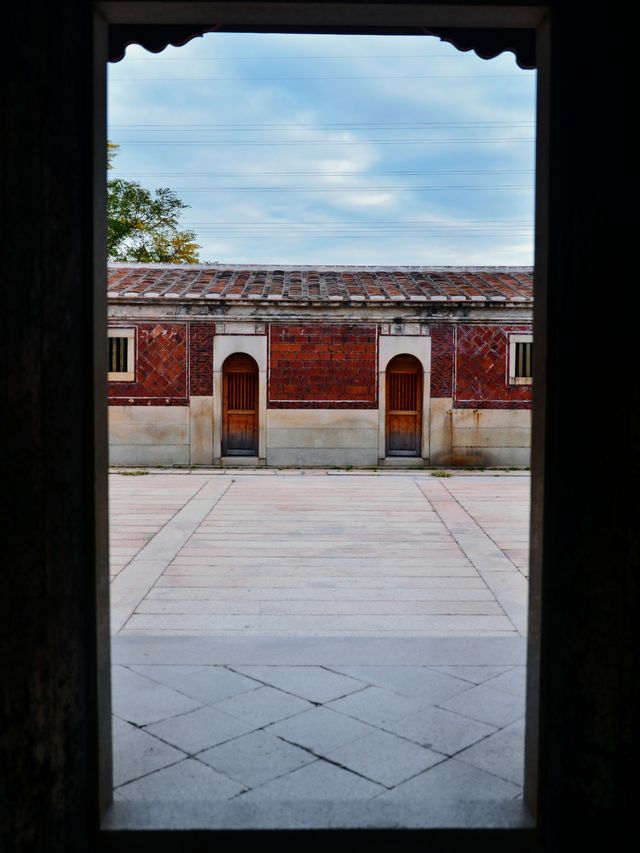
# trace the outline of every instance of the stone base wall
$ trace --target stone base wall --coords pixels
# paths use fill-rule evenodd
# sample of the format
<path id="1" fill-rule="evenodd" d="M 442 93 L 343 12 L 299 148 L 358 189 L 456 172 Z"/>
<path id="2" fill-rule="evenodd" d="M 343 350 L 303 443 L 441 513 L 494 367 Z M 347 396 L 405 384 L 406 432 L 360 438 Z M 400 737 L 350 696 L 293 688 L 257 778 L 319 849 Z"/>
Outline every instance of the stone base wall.
<path id="1" fill-rule="evenodd" d="M 472 466 L 528 466 L 530 459 L 531 433 L 531 411 L 523 409 L 455 409 L 451 398 L 431 398 L 430 441 L 430 461 L 432 465 Z"/>
<path id="2" fill-rule="evenodd" d="M 378 410 L 337 409 L 281 410 L 270 409 L 267 413 L 267 464 L 273 466 L 310 467 L 330 467 L 335 466 L 372 467 L 378 464 Z"/>
<path id="3" fill-rule="evenodd" d="M 157 466 L 188 465 L 190 461 L 191 432 L 190 427 L 190 408 L 186 406 L 109 406 L 109 463 L 113 465 L 134 466 Z"/>
<path id="4" fill-rule="evenodd" d="M 383 414 L 379 410 L 337 409 L 267 409 L 266 414 L 266 464 L 275 467 L 376 467 L 380 462 L 379 423 Z M 110 464 L 128 466 L 209 466 L 222 464 L 214 454 L 214 409 L 212 396 L 190 397 L 190 406 L 112 406 L 109 410 Z M 492 467 L 529 465 L 531 422 L 529 410 L 454 409 L 451 398 L 431 398 L 429 413 L 428 446 L 424 453 L 424 465 L 466 467 L 481 466 Z"/>

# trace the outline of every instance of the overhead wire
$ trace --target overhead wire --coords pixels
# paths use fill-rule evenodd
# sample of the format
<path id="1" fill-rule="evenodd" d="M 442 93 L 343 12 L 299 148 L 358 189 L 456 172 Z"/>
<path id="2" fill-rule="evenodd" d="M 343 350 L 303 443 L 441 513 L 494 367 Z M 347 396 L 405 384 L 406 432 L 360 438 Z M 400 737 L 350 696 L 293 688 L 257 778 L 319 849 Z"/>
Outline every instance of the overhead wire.
<path id="1" fill-rule="evenodd" d="M 342 141 L 344 140 L 297 140 L 291 141 L 271 140 L 197 140 L 122 140 L 116 144 L 123 146 L 131 145 L 164 146 L 168 145 L 181 146 L 223 146 L 227 145 L 255 147 L 270 146 L 328 146 L 349 146 L 367 144 L 379 144 L 383 145 L 394 144 L 415 144 L 422 145 L 445 144 L 492 144 L 509 142 L 528 143 L 536 142 L 534 138 L 516 137 L 512 138 L 496 138 L 487 140 L 475 139 L 462 139 L 452 138 L 429 140 L 399 139 L 367 139 Z"/>
<path id="2" fill-rule="evenodd" d="M 186 227 L 237 239 L 273 238 L 310 239 L 399 239 L 410 237 L 431 240 L 492 237 L 531 239 L 533 225 L 532 220 L 474 220 L 470 222 L 449 223 L 436 220 L 379 220 L 368 222 L 351 220 L 320 223 L 306 222 L 244 221 L 238 222 L 196 221 L 184 223 Z M 534 121 L 508 121 L 412 122 L 373 121 L 367 122 L 270 123 L 144 124 L 117 124 L 110 127 L 115 131 L 149 134 L 254 133 L 298 130 L 311 131 L 413 131 L 433 129 L 446 129 L 481 131 L 504 129 L 530 130 L 536 126 Z M 230 146 L 263 147 L 353 146 L 365 144 L 388 145 L 497 144 L 534 142 L 530 137 L 456 138 L 417 139 L 413 138 L 328 140 L 226 139 L 122 139 L 116 142 L 122 146 Z M 134 177 L 201 178 L 209 177 L 254 179 L 262 177 L 350 177 L 445 175 L 533 175 L 534 169 L 515 169 L 475 170 L 469 169 L 415 170 L 406 169 L 370 172 L 281 171 L 233 172 L 137 172 Z M 513 74 L 336 75 L 169 77 L 111 77 L 113 82 L 233 82 L 341 80 L 530 79 L 521 73 Z M 258 193 L 316 193 L 529 190 L 532 185 L 477 185 L 284 187 L 252 186 L 185 187 L 174 188 L 179 193 L 253 192 Z M 455 54 L 431 55 L 413 54 L 362 55 L 296 56 L 291 59 L 410 59 L 462 58 Z M 126 58 L 128 62 L 168 61 L 199 62 L 229 61 L 234 59 L 275 60 L 287 58 L 283 56 L 251 56 Z M 133 173 L 113 171 L 118 177 Z"/>
<path id="3" fill-rule="evenodd" d="M 401 170 L 366 172 L 359 171 L 325 172 L 303 172 L 289 171 L 269 172 L 265 171 L 237 172 L 122 172 L 112 171 L 121 176 L 152 177 L 237 177 L 250 178 L 268 176 L 338 177 L 351 176 L 369 177 L 387 175 L 447 175 L 462 174 L 469 175 L 500 174 L 533 174 L 535 170 Z"/>
<path id="4" fill-rule="evenodd" d="M 188 187 L 177 187 L 171 188 L 176 192 L 242 192 L 246 191 L 255 192 L 304 192 L 313 193 L 376 192 L 388 191 L 397 192 L 450 191 L 474 191 L 478 190 L 485 191 L 533 189 L 532 183 L 525 185 L 495 185 L 485 186 L 463 185 L 428 186 L 354 186 L 332 187 L 272 187 L 250 186 Z"/>
<path id="5" fill-rule="evenodd" d="M 363 75 L 299 76 L 281 76 L 271 77 L 267 76 L 253 77 L 134 77 L 120 77 L 110 74 L 110 82 L 247 82 L 257 83 L 268 82 L 323 80 L 412 80 L 435 79 L 472 79 L 476 81 L 486 79 L 506 79 L 529 80 L 529 78 L 520 74 L 484 74 L 480 75 L 468 74 L 409 75 Z"/>
<path id="6" fill-rule="evenodd" d="M 354 122 L 276 123 L 224 123 L 202 124 L 175 123 L 169 124 L 111 124 L 110 127 L 119 129 L 132 128 L 154 132 L 158 130 L 183 129 L 227 129 L 232 128 L 248 130 L 257 129 L 311 129 L 326 128 L 341 129 L 402 127 L 406 129 L 428 127 L 530 127 L 536 124 L 532 121 L 471 121 L 449 122 L 427 122 L 414 121 L 410 122 Z"/>
<path id="7" fill-rule="evenodd" d="M 386 59 L 390 58 L 451 59 L 463 59 L 467 56 L 457 51 L 450 54 L 387 54 L 315 55 L 264 55 L 260 56 L 254 55 L 226 55 L 198 57 L 163 57 L 156 55 L 148 57 L 126 57 L 126 62 L 151 62 L 176 61 L 180 62 L 197 61 L 211 61 L 247 59 L 254 60 L 299 60 L 320 59 L 324 60 L 347 59 Z"/>

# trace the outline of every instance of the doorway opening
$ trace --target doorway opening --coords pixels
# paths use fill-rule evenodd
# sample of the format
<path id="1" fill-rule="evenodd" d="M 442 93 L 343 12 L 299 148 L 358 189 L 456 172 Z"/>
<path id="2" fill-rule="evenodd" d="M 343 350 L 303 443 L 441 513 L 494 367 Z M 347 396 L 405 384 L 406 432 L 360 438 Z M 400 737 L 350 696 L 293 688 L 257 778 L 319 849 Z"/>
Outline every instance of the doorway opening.
<path id="1" fill-rule="evenodd" d="M 518 703 L 500 699 L 498 716 L 487 712 L 499 725 L 467 715 L 471 699 L 455 701 L 455 694 L 477 690 L 479 696 L 495 703 L 497 695 L 510 697 L 509 689 L 518 693 L 521 701 L 523 689 L 524 637 L 521 600 L 513 607 L 513 590 L 500 589 L 499 571 L 487 572 L 483 561 L 492 545 L 489 527 L 482 529 L 483 519 L 468 510 L 473 501 L 473 491 L 464 486 L 461 490 L 430 480 L 431 474 L 427 471 L 411 482 L 411 499 L 417 484 L 420 507 L 410 506 L 408 515 L 396 525 L 386 519 L 387 510 L 400 498 L 400 477 L 392 473 L 383 497 L 372 510 L 371 485 L 376 481 L 364 479 L 370 475 L 347 472 L 322 472 L 316 489 L 304 489 L 302 480 L 291 488 L 285 482 L 288 473 L 270 489 L 266 479 L 259 501 L 248 473 L 227 475 L 195 470 L 189 473 L 192 504 L 183 507 L 193 524 L 180 527 L 185 540 L 172 542 L 174 551 L 161 569 L 150 595 L 138 603 L 119 644 L 117 663 L 135 674 L 132 692 L 156 689 L 143 680 L 147 679 L 163 688 L 185 695 L 194 704 L 177 703 L 178 712 L 161 719 L 139 717 L 147 735 L 159 738 L 187 756 L 147 774 L 150 783 L 138 778 L 123 783 L 119 792 L 122 797 L 135 799 L 141 790 L 162 794 L 162 778 L 167 778 L 169 787 L 180 783 L 180 773 L 195 773 L 193 785 L 203 791 L 212 771 L 227 773 L 235 779 L 235 786 L 222 786 L 222 791 L 230 791 L 230 799 L 245 797 L 247 803 L 267 790 L 291 793 L 318 791 L 318 784 L 324 779 L 337 780 L 333 790 L 337 792 L 349 773 L 366 781 L 359 783 L 363 798 L 387 795 L 393 788 L 430 771 L 429 761 L 443 766 L 432 778 L 451 782 L 450 773 L 479 790 L 490 791 L 478 781 L 494 776 L 496 796 L 516 801 L 518 785 L 470 763 L 471 771 L 453 754 L 473 747 L 468 737 L 488 737 L 522 719 Z M 423 378 L 419 361 L 405 352 L 404 345 L 400 355 L 391 362 L 386 372 L 387 391 L 378 397 L 376 417 L 386 421 L 386 436 L 383 443 L 389 457 L 420 457 L 424 449 L 423 433 L 425 426 L 421 403 L 430 380 Z M 222 456 L 255 456 L 258 421 L 256 411 L 256 365 L 250 357 L 234 354 L 223 363 L 222 399 L 213 401 L 213 412 L 222 412 Z M 397 629 L 403 642 L 416 636 L 428 640 L 426 646 L 416 642 L 410 655 L 407 650 L 411 644 L 401 642 L 404 652 L 396 655 L 396 665 L 371 666 L 371 652 L 338 650 L 344 664 L 327 658 L 318 666 L 317 642 L 309 643 L 299 639 L 314 640 L 311 625 L 326 638 L 333 634 L 359 641 L 369 632 L 368 639 L 380 641 Z M 292 656 L 285 659 L 272 641 L 274 636 L 281 639 L 285 633 L 275 619 L 262 621 L 270 626 L 269 642 L 260 641 L 259 645 L 271 651 L 250 665 L 235 653 L 233 658 L 222 659 L 210 637 L 235 635 L 247 640 L 250 633 L 246 629 L 257 606 L 258 616 L 287 618 L 298 627 L 290 633 Z M 143 663 L 135 659 L 141 651 L 122 653 L 128 634 L 145 634 L 148 640 L 161 622 L 176 634 L 174 648 L 178 648 L 182 639 L 193 635 L 204 641 L 197 656 L 201 663 L 189 663 L 190 672 L 176 672 L 184 664 L 175 653 L 170 664 L 156 657 Z M 241 740 L 251 742 L 256 750 L 273 743 L 274 737 L 294 748 L 287 753 L 293 765 L 280 775 L 254 782 L 251 775 L 256 767 L 237 768 Z M 482 657 L 465 658 L 464 643 L 448 643 L 459 646 L 453 661 L 444 641 L 454 632 L 456 641 L 474 635 L 468 625 L 485 626 L 480 631 L 492 638 L 507 633 L 507 640 L 515 640 L 497 663 Z M 430 747 L 417 719 L 430 701 L 427 696 L 435 697 L 430 714 L 433 725 L 440 725 L 444 719 L 455 720 L 457 715 L 474 734 L 464 734 L 459 750 L 440 739 L 441 752 L 434 749 L 435 759 L 428 751 Z M 384 230 L 370 219 L 366 224 L 351 222 L 352 232 L 340 230 L 337 238 L 353 240 L 354 245 L 368 245 L 359 241 L 374 239 L 371 251 L 382 252 L 384 245 L 380 235 L 391 241 L 406 239 L 408 230 L 385 223 Z M 298 424 L 316 412 L 316 401 L 312 393 L 296 413 L 285 407 L 279 411 L 278 442 L 300 441 L 302 431 Z M 224 743 L 200 741 L 192 736 L 200 721 L 214 717 L 217 713 L 225 714 L 241 722 Z M 352 729 L 345 741 L 322 742 L 315 739 L 327 715 L 335 722 L 334 713 L 343 715 Z M 342 193 L 342 185 L 353 179 L 354 162 L 333 164 L 337 171 L 322 177 L 330 185 L 310 192 Z M 293 222 L 277 221 L 250 223 L 272 250 L 274 233 L 285 230 L 288 241 L 298 238 Z M 196 668 L 219 667 L 232 695 L 208 694 L 200 682 L 208 677 Z M 349 204 L 372 206 L 386 203 L 373 186 L 352 187 L 348 182 Z M 466 240 L 477 240 L 479 236 L 522 237 L 522 232 L 505 232 L 504 224 L 483 224 L 484 232 L 466 224 L 457 223 L 457 227 L 466 229 Z M 269 707 L 266 698 L 259 724 L 251 721 L 250 699 L 259 692 L 273 702 L 284 701 L 277 693 L 294 695 L 297 701 L 286 700 L 286 709 Z M 243 609 L 223 613 L 225 601 L 229 601 L 226 573 L 231 567 L 236 588 L 244 578 Z M 464 522 L 475 534 L 470 549 L 455 537 L 459 517 L 445 515 L 455 503 L 464 514 Z M 264 327 L 275 316 L 274 303 L 261 314 L 254 300 L 250 316 L 257 321 L 244 335 L 258 337 L 258 326 Z M 410 233 L 408 237 L 423 236 L 431 246 L 451 240 L 452 231 L 444 231 L 448 226 L 439 220 L 435 231 Z M 327 705 L 338 702 L 342 705 L 319 709 L 327 713 L 316 715 L 303 732 L 297 731 L 295 718 L 313 712 L 308 704 Z M 284 588 L 290 600 L 297 601 L 302 587 L 313 593 L 295 613 L 285 613 Z M 402 748 L 407 762 L 404 767 L 387 773 L 393 764 L 390 743 Z M 322 234 L 316 221 L 299 224 L 305 240 L 316 228 L 323 238 L 334 233 L 327 224 Z M 387 537 L 385 555 L 372 553 L 376 535 L 387 529 L 393 534 Z M 247 242 L 247 221 L 236 225 L 230 224 L 225 236 L 228 241 L 235 227 Z M 331 132 L 332 138 L 323 137 L 317 144 L 352 145 Z M 314 522 L 301 534 L 295 517 L 302 513 Z M 291 580 L 293 573 L 306 568 L 310 569 L 304 583 L 297 586 Z M 514 562 L 509 560 L 518 590 L 523 587 L 523 579 Z M 267 530 L 271 499 L 277 506 L 272 530 Z M 240 518 L 252 533 L 239 536 L 234 527 Z M 239 333 L 230 317 L 225 316 L 224 333 Z M 501 562 L 500 547 L 492 544 L 493 569 Z M 522 740 L 522 726 L 516 732 L 510 731 L 504 736 L 510 744 L 516 739 Z M 342 491 L 345 503 L 337 509 L 331 505 L 334 494 Z M 313 761 L 295 767 L 296 761 L 303 761 L 300 748 L 313 756 Z M 376 434 L 378 421 L 368 417 L 367 432 Z M 434 322 L 443 315 L 440 305 L 427 317 Z M 204 495 L 209 499 L 206 519 L 196 516 L 205 506 Z M 345 478 L 343 488 L 332 483 L 328 476 Z M 503 677 L 500 686 L 486 686 L 482 682 Z M 374 760 L 373 766 L 367 763 L 369 754 L 383 756 L 385 748 L 387 757 Z M 252 145 L 273 146 L 273 139 L 260 139 Z M 420 334 L 407 328 L 407 337 L 420 342 Z M 310 683 L 321 675 L 314 669 L 325 669 L 322 684 Z M 437 661 L 434 670 L 419 663 L 426 659 Z M 293 544 L 284 545 L 284 532 L 294 536 Z M 346 601 L 352 602 L 352 611 L 338 612 Z M 393 587 L 400 592 L 396 598 L 384 599 Z M 422 538 L 427 532 L 433 533 L 432 547 Z M 394 192 L 409 192 L 414 188 L 394 186 Z M 316 435 L 321 439 L 325 423 L 316 426 Z M 376 699 L 388 704 L 381 710 L 374 705 Z M 339 561 L 343 574 L 331 573 Z M 443 409 L 449 395 L 442 393 L 440 402 Z M 200 192 L 202 188 L 190 186 L 184 192 Z M 246 319 L 237 318 L 238 326 L 248 326 Z M 306 473 L 306 484 L 312 487 L 312 475 Z M 370 737 L 371 749 L 363 743 L 355 743 Z M 161 484 L 161 492 L 170 486 L 166 478 Z M 405 722 L 413 714 L 416 728 Z M 411 146 L 420 141 L 414 137 L 405 141 Z M 431 551 L 440 553 L 438 558 L 425 557 Z M 446 659 L 456 673 L 441 671 L 447 668 Z M 513 706 L 502 716 L 502 704 Z M 393 630 L 383 626 L 391 624 L 389 615 L 395 620 Z M 280 613 L 269 611 L 275 601 Z M 367 697 L 347 698 L 367 691 Z M 272 186 L 264 191 L 278 193 L 278 188 Z M 449 612 L 453 601 L 457 602 L 455 612 Z M 444 186 L 433 188 L 435 193 L 448 188 Z M 261 176 L 273 177 L 265 168 Z M 384 611 L 385 607 L 398 608 L 390 613 Z M 387 330 L 385 337 L 390 340 L 394 335 Z M 394 573 L 402 572 L 402 584 Z M 424 612 L 408 612 L 424 606 Z M 242 486 L 232 481 L 236 478 L 243 480 Z M 347 589 L 345 601 L 338 596 Z M 460 791 L 453 782 L 449 790 Z M 256 592 L 263 596 L 256 605 Z M 153 713 L 166 713 L 157 706 Z M 490 601 L 485 613 L 483 601 Z M 238 790 L 238 784 L 252 790 Z M 429 655 L 434 649 L 438 650 L 434 658 Z M 420 516 L 416 535 L 416 515 Z M 354 629 L 355 624 L 370 627 Z M 440 762 L 437 753 L 447 757 Z M 405 720 L 398 731 L 399 719 Z M 204 222 L 204 231 L 212 225 Z M 396 627 L 404 617 L 404 626 Z M 523 517 L 517 524 L 527 524 Z M 342 395 L 353 398 L 354 392 Z M 268 771 L 275 774 L 273 764 Z M 466 627 L 458 628 L 466 620 Z"/>
<path id="2" fill-rule="evenodd" d="M 222 434 L 222 456 L 258 457 L 258 365 L 252 357 L 241 352 L 228 357 L 223 364 Z"/>
<path id="3" fill-rule="evenodd" d="M 413 355 L 399 355 L 394 357 L 387 367 L 386 384 L 386 456 L 413 457 L 421 456 L 422 450 L 422 365 Z"/>

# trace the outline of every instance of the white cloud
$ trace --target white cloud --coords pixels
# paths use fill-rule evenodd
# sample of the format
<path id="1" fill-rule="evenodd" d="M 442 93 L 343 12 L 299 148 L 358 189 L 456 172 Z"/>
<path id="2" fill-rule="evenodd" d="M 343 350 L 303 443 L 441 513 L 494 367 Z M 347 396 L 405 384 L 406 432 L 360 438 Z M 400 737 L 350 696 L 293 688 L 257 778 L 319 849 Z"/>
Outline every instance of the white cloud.
<path id="1" fill-rule="evenodd" d="M 171 186 L 190 206 L 184 221 L 210 224 L 200 230 L 201 256 L 208 260 L 297 263 L 530 263 L 532 242 L 507 227 L 474 237 L 466 223 L 488 219 L 532 220 L 532 191 L 423 190 L 415 187 L 532 183 L 533 174 L 501 175 L 492 172 L 532 169 L 533 145 L 522 142 L 410 144 L 388 140 L 487 139 L 533 136 L 532 127 L 515 127 L 515 123 L 534 119 L 534 76 L 518 70 L 510 53 L 488 63 L 430 38 L 213 34 L 155 56 L 133 46 L 124 61 L 112 67 L 109 106 L 110 138 L 122 142 L 115 168 L 148 186 Z M 363 227 L 376 222 L 428 221 L 459 227 L 464 237 L 439 239 L 382 227 L 374 232 L 377 238 L 329 239 L 325 225 L 345 234 L 344 221 Z M 397 79 L 274 80 L 269 77 L 333 77 Z M 179 80 L 116 83 L 117 78 L 168 77 Z M 188 77 L 254 77 L 256 82 L 214 79 L 184 82 Z M 293 223 L 317 223 L 315 236 L 301 235 Z M 470 122 L 510 122 L 510 128 L 486 124 L 467 126 Z M 516 78 L 478 78 L 492 74 L 516 74 Z M 280 225 L 266 238 L 264 223 Z M 382 60 L 380 56 L 404 53 L 407 58 Z M 177 141 L 208 142 L 204 145 L 178 145 Z M 442 75 L 471 74 L 464 81 Z M 146 140 L 173 144 L 130 144 Z M 224 223 L 240 223 L 240 227 L 223 228 Z"/>

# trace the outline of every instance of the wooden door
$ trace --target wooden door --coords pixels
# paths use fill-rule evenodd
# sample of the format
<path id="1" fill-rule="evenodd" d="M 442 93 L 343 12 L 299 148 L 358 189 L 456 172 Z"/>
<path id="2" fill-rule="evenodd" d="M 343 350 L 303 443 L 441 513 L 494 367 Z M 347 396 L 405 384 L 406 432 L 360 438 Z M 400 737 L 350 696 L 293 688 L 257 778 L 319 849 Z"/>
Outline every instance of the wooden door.
<path id="1" fill-rule="evenodd" d="M 258 456 L 258 366 L 252 357 L 242 354 L 237 354 L 229 357 L 225 362 L 223 368 L 223 383 L 222 456 Z"/>
<path id="2" fill-rule="evenodd" d="M 422 408 L 422 366 L 415 357 L 407 355 L 395 356 L 388 365 L 386 373 L 386 456 L 421 456 Z"/>

